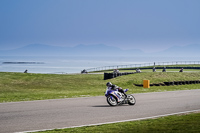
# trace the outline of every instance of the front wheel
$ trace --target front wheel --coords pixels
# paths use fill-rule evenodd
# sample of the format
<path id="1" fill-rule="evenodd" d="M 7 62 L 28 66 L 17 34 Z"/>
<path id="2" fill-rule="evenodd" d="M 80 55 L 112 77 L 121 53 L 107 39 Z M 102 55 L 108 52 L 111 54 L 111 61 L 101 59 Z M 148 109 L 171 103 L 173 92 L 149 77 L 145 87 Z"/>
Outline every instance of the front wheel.
<path id="1" fill-rule="evenodd" d="M 128 104 L 131 105 L 135 105 L 136 101 L 136 100 L 133 95 L 129 95 L 127 96 L 128 102 Z"/>
<path id="2" fill-rule="evenodd" d="M 108 95 L 107 98 L 107 103 L 111 106 L 116 106 L 117 104 L 117 99 L 111 95 Z"/>

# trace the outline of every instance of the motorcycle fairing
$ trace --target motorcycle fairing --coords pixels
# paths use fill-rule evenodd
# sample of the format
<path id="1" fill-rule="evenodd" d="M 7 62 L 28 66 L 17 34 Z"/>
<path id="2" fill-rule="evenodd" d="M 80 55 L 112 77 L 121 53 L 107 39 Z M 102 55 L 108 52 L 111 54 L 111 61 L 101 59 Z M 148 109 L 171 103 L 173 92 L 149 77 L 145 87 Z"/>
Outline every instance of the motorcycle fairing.
<path id="1" fill-rule="evenodd" d="M 119 102 L 121 98 L 118 91 L 112 91 L 110 94 L 117 98 L 117 99 Z"/>

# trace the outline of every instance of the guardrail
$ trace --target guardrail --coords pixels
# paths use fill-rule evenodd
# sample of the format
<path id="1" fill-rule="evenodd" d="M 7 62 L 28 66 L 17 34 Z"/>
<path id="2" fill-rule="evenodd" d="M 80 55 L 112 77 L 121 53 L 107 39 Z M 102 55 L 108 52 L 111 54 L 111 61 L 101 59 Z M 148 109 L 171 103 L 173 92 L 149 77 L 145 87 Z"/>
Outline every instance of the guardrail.
<path id="1" fill-rule="evenodd" d="M 106 70 L 118 69 L 125 68 L 137 68 L 151 66 L 156 66 L 154 65 L 159 66 L 163 66 L 163 67 L 167 65 L 181 65 L 196 64 L 200 64 L 200 61 L 174 61 L 170 62 L 155 62 L 151 63 L 135 64 L 121 65 L 109 66 L 105 66 L 94 68 L 86 69 L 87 72 L 99 71 Z"/>

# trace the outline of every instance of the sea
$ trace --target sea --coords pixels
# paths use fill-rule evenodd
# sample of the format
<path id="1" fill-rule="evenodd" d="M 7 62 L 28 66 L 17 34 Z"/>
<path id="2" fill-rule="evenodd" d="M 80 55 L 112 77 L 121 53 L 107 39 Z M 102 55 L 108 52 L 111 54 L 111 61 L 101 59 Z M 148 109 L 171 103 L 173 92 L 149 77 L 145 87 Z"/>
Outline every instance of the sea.
<path id="1" fill-rule="evenodd" d="M 140 64 L 151 63 L 162 64 L 162 62 L 183 62 L 196 61 L 200 61 L 200 57 L 147 57 L 143 56 L 138 57 L 134 56 L 133 57 L 127 56 L 129 57 L 123 56 L 125 57 L 109 56 L 110 57 L 104 56 L 0 56 L 0 72 L 19 72 L 23 73 L 26 69 L 28 73 L 35 73 L 56 74 L 72 74 L 81 73 L 81 71 L 85 69 L 88 70 L 95 70 L 95 68 L 110 68 L 109 66 L 113 66 L 111 68 L 116 68 L 121 65 L 128 65 L 132 64 L 134 67 L 134 64 L 138 65 Z"/>

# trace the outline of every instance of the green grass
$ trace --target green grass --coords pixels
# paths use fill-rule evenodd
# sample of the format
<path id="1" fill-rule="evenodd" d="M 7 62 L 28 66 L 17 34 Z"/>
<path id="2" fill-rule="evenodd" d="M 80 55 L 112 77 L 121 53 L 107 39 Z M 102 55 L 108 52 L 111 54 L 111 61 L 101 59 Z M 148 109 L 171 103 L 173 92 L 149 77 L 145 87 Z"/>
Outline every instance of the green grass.
<path id="1" fill-rule="evenodd" d="M 67 98 L 78 97 L 91 96 L 95 96 L 100 94 L 101 93 L 102 95 L 102 88 L 104 88 L 105 81 L 101 80 L 103 79 L 103 75 L 80 75 L 82 74 L 74 75 L 67 75 L 45 74 L 34 74 L 14 73 L 0 73 L 0 102 L 23 101 L 35 100 L 48 99 Z"/>
<path id="2" fill-rule="evenodd" d="M 27 73 L 29 74 L 21 73 L 12 73 L 0 72 L 0 102 L 4 102 L 27 101 L 34 100 L 53 99 L 68 98 L 77 97 L 81 97 L 98 96 L 103 95 L 106 87 L 105 85 L 107 82 L 111 82 L 123 88 L 129 88 L 129 93 L 144 93 L 148 92 L 171 91 L 178 90 L 199 89 L 199 84 L 186 85 L 172 86 L 161 86 L 157 87 L 155 86 L 147 88 L 138 87 L 132 84 L 142 84 L 143 80 L 146 79 L 150 80 L 150 83 L 159 83 L 165 81 L 169 81 L 192 80 L 200 80 L 200 72 L 192 73 L 188 72 L 182 73 L 169 72 L 165 73 L 158 72 L 152 73 L 154 72 L 147 72 L 134 74 L 123 76 L 108 80 L 103 80 L 103 74 L 79 74 L 75 75 L 71 74 L 64 75 L 50 74 L 35 74 Z"/>
<path id="3" fill-rule="evenodd" d="M 172 116 L 162 117 L 155 119 L 151 119 L 138 121 L 124 122 L 112 124 L 107 124 L 96 126 L 88 126 L 76 128 L 57 129 L 50 131 L 46 131 L 43 133 L 153 133 L 199 133 L 200 131 L 200 113 L 191 113 L 193 114 L 181 115 L 176 115 Z"/>

